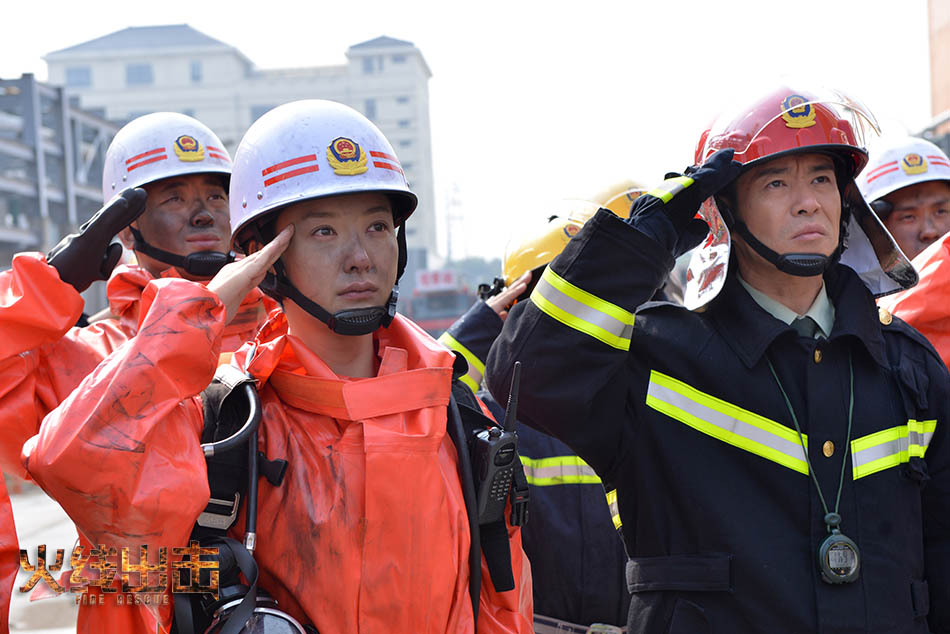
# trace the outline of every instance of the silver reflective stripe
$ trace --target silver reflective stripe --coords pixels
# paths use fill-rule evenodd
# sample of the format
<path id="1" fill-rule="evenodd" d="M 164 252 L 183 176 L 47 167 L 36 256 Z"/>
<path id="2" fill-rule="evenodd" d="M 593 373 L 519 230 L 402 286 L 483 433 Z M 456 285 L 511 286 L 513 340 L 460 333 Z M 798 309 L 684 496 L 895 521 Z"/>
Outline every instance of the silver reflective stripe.
<path id="1" fill-rule="evenodd" d="M 887 429 L 856 439 L 851 443 L 853 475 L 854 480 L 908 462 L 911 457 L 923 457 L 934 434 L 936 421 L 923 421 L 909 420 L 907 425 Z"/>
<path id="2" fill-rule="evenodd" d="M 629 342 L 632 336 L 634 326 L 617 319 L 610 315 L 577 300 L 556 288 L 546 279 L 542 277 L 535 289 L 543 298 L 572 317 L 585 322 L 605 331 L 615 337 Z M 574 323 L 567 324 L 576 327 Z"/>
<path id="3" fill-rule="evenodd" d="M 544 486 L 566 484 L 594 484 L 602 482 L 592 468 L 579 457 L 570 455 L 535 459 L 521 455 L 521 460 L 528 483 L 537 486 Z"/>
<path id="4" fill-rule="evenodd" d="M 671 377 L 652 371 L 646 404 L 708 435 L 807 475 L 808 469 L 802 441 L 797 432 L 775 422 L 699 391 Z"/>
<path id="5" fill-rule="evenodd" d="M 669 202 L 672 198 L 694 183 L 693 179 L 685 176 L 681 176 L 668 179 L 664 181 L 653 189 L 647 192 L 647 195 L 653 196 L 660 199 L 665 203 Z"/>

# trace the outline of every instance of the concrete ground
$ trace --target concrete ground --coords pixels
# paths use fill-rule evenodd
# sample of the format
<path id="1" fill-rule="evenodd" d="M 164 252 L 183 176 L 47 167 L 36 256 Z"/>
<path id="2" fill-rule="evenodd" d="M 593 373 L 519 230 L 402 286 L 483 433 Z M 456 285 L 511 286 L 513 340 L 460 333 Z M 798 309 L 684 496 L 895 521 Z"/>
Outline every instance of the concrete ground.
<path id="1" fill-rule="evenodd" d="M 77 540 L 77 532 L 72 522 L 59 506 L 37 487 L 8 479 L 8 487 L 10 491 L 20 548 L 27 550 L 31 564 L 36 564 L 37 545 L 45 544 L 47 549 L 47 563 L 52 564 L 55 560 L 57 549 L 64 549 L 64 569 L 69 568 L 69 556 Z M 38 584 L 31 593 L 21 593 L 18 589 L 30 579 L 30 574 L 20 570 L 12 598 L 9 621 L 11 634 L 29 632 L 37 634 L 65 634 L 75 632 L 77 610 L 74 595 L 66 593 L 59 596 L 30 602 L 31 594 L 37 593 L 43 584 Z M 52 573 L 56 579 L 60 573 Z"/>

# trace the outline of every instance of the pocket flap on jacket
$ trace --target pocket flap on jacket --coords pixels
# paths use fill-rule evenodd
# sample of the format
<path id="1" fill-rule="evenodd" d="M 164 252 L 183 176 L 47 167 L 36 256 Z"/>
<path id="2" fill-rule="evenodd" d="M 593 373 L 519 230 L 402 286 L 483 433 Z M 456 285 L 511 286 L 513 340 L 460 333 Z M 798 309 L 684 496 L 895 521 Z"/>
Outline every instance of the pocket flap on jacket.
<path id="1" fill-rule="evenodd" d="M 667 556 L 630 558 L 626 566 L 626 575 L 628 590 L 632 593 L 655 591 L 731 591 L 731 554 L 687 554 Z"/>

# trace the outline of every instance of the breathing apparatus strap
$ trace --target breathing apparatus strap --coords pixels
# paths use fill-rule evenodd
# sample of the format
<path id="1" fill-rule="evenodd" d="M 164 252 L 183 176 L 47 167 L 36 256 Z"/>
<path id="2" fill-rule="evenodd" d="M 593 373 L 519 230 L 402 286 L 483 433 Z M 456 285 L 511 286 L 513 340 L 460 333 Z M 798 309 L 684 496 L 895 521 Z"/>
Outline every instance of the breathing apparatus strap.
<path id="1" fill-rule="evenodd" d="M 192 532 L 191 539 L 198 541 L 202 547 L 219 547 L 219 554 L 226 548 L 233 557 L 233 562 L 250 585 L 244 600 L 229 619 L 221 634 L 240 632 L 255 607 L 258 567 L 251 554 L 243 544 L 227 536 L 227 532 L 235 522 L 247 489 L 249 468 L 247 450 L 235 449 L 222 453 L 216 453 L 206 458 L 210 493 L 209 505 L 200 515 Z M 244 386 L 254 380 L 231 366 L 224 366 L 218 370 L 212 383 L 202 393 L 204 420 L 201 443 L 211 443 L 232 436 L 246 419 L 248 406 L 244 398 L 228 398 L 235 392 L 241 393 Z M 211 623 L 211 618 L 205 611 L 200 594 L 176 594 L 174 604 L 174 621 L 172 632 L 179 634 L 202 634 Z M 261 474 L 275 487 L 281 484 L 288 463 L 284 460 L 268 460 L 263 453 L 257 452 L 258 467 Z"/>
<path id="2" fill-rule="evenodd" d="M 227 264 L 234 261 L 234 254 L 214 251 L 201 251 L 183 256 L 166 251 L 147 243 L 139 230 L 129 224 L 130 230 L 134 239 L 133 249 L 168 265 L 180 268 L 197 277 L 211 278 Z"/>

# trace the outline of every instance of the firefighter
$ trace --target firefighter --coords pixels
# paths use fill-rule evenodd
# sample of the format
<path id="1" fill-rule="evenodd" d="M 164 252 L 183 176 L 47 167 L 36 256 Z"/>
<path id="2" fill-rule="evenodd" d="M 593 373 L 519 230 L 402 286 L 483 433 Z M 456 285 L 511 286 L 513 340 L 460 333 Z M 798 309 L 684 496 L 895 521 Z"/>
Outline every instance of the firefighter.
<path id="1" fill-rule="evenodd" d="M 917 275 L 852 182 L 867 161 L 860 130 L 874 128 L 874 118 L 850 96 L 784 85 L 745 103 L 710 126 L 693 167 L 638 198 L 628 222 L 601 210 L 550 264 L 527 302 L 514 305 L 486 363 L 488 387 L 502 401 L 513 361 L 522 361 L 519 419 L 561 439 L 593 467 L 607 487 L 615 486 L 626 548 L 630 632 L 950 632 L 950 449 L 947 432 L 950 389 L 946 367 L 920 333 L 874 305 L 874 297 L 912 286 Z M 673 258 L 696 246 L 683 307 L 660 302 L 645 304 L 673 266 Z"/>
<path id="2" fill-rule="evenodd" d="M 530 488 L 530 520 L 522 531 L 524 549 L 532 565 L 534 585 L 535 633 L 562 632 L 586 633 L 593 623 L 607 632 L 625 625 L 629 599 L 624 580 L 625 553 L 617 532 L 619 516 L 612 513 L 616 491 L 605 492 L 600 479 L 582 459 L 557 439 L 523 424 L 518 429 L 518 448 Z M 463 379 L 497 415 L 503 410 L 490 394 L 480 388 L 489 347 L 499 334 L 508 308 L 513 302 L 526 300 L 543 270 L 600 206 L 582 201 L 568 201 L 538 229 L 508 245 L 502 265 L 502 280 L 506 287 L 484 301 L 478 301 L 438 339 L 468 360 L 468 374 Z M 624 181 L 598 194 L 594 200 L 621 217 L 628 217 L 632 201 L 646 189 L 631 181 Z"/>
<path id="3" fill-rule="evenodd" d="M 0 469 L 17 477 L 27 478 L 20 456 L 23 443 L 38 432 L 42 418 L 60 404 L 99 363 L 138 332 L 142 293 L 152 279 L 182 277 L 207 281 L 226 261 L 230 234 L 227 195 L 232 160 L 212 130 L 191 117 L 174 113 L 155 113 L 134 119 L 117 133 L 105 155 L 102 192 L 105 205 L 74 235 L 68 236 L 47 255 L 24 252 L 13 257 L 12 268 L 0 275 Z M 239 316 L 230 323 L 223 336 L 222 349 L 225 359 L 252 335 L 277 304 L 255 289 L 244 298 Z M 85 328 L 72 327 L 82 312 L 84 301 L 80 293 L 99 279 L 108 279 L 107 291 L 112 317 Z M 103 614 L 82 609 L 78 631 L 95 632 L 116 629 L 100 620 Z M 123 248 L 113 240 L 117 235 L 135 254 L 138 264 L 116 266 Z"/>
<path id="4" fill-rule="evenodd" d="M 926 248 L 950 230 L 950 160 L 942 150 L 929 141 L 912 137 L 898 137 L 875 145 L 872 149 L 870 162 L 857 180 L 860 190 L 908 258 L 914 259 Z"/>
<path id="5" fill-rule="evenodd" d="M 19 451 L 26 440 L 37 433 L 42 418 L 67 397 L 104 358 L 137 332 L 142 292 L 150 280 L 161 277 L 209 278 L 225 261 L 229 237 L 227 190 L 232 161 L 217 136 L 199 121 L 177 113 L 156 113 L 137 118 L 118 131 L 105 156 L 102 192 L 106 206 L 85 225 L 80 234 L 67 237 L 46 257 L 36 252 L 14 255 L 11 269 L 0 274 L 0 462 L 3 471 L 24 477 Z M 240 316 L 230 324 L 223 349 L 231 352 L 250 337 L 275 304 L 256 290 L 246 297 Z M 81 294 L 93 281 L 108 278 L 107 296 L 114 317 L 87 328 L 72 328 L 84 308 Z M 112 241 L 116 233 L 135 254 L 139 264 L 115 266 L 123 249 Z M 128 201 L 115 195 L 142 187 L 148 196 L 143 205 L 143 196 L 127 193 Z"/>
<path id="6" fill-rule="evenodd" d="M 248 291 L 260 283 L 283 301 L 253 341 L 236 353 L 232 364 L 248 371 L 258 385 L 264 412 L 258 448 L 265 459 L 288 461 L 280 484 L 260 483 L 258 509 L 263 524 L 254 553 L 261 583 L 287 616 L 324 632 L 530 632 L 532 583 L 518 528 L 501 524 L 512 590 L 497 590 L 491 570 L 481 575 L 481 586 L 468 587 L 478 572 L 469 568 L 471 526 L 467 517 L 459 454 L 445 430 L 455 356 L 395 311 L 396 283 L 406 263 L 405 223 L 417 204 L 390 143 L 369 120 L 345 105 L 312 99 L 279 106 L 252 124 L 237 150 L 230 190 L 232 243 L 251 255 L 223 268 L 206 287 L 183 279 L 155 279 L 144 291 L 139 334 L 82 382 L 71 399 L 49 415 L 24 451 L 30 474 L 61 504 L 95 543 L 182 546 L 203 510 L 210 513 L 208 471 L 199 442 L 204 419 L 201 393 L 213 376 L 224 329 Z M 171 625 L 170 606 L 117 607 L 130 615 L 126 631 L 149 632 Z"/>

